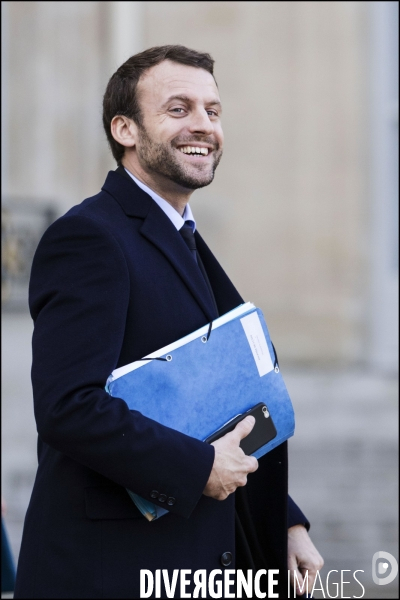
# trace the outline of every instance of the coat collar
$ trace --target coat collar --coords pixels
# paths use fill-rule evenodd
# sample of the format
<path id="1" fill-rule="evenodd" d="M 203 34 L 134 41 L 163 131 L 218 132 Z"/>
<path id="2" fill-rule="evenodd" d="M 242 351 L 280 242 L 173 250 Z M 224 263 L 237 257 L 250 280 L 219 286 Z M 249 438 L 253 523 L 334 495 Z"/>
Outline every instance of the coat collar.
<path id="1" fill-rule="evenodd" d="M 149 195 L 136 185 L 132 178 L 131 179 L 122 167 L 118 167 L 117 171 L 110 171 L 102 188 L 102 190 L 109 193 L 120 205 L 127 216 L 146 218 L 151 206 L 154 202 Z"/>
<path id="2" fill-rule="evenodd" d="M 184 282 L 204 312 L 209 322 L 216 317 L 212 300 L 202 273 L 195 263 L 183 239 L 170 220 L 158 205 L 153 201 L 149 195 L 140 188 L 136 184 L 122 168 L 118 168 L 116 172 L 110 170 L 102 190 L 110 194 L 120 205 L 128 217 L 138 217 L 144 219 L 143 223 L 139 230 L 142 235 L 161 251 L 173 266 Z"/>

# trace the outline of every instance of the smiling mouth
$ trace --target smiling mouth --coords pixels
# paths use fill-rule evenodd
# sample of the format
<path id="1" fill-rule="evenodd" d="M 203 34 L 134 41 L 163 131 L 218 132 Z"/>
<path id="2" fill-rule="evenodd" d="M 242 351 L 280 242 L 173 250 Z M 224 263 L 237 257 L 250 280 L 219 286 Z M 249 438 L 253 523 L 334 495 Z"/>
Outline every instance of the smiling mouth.
<path id="1" fill-rule="evenodd" d="M 187 155 L 198 156 L 198 157 L 207 156 L 210 152 L 209 148 L 193 146 L 185 146 L 183 147 L 179 147 L 178 150 L 183 153 Z"/>

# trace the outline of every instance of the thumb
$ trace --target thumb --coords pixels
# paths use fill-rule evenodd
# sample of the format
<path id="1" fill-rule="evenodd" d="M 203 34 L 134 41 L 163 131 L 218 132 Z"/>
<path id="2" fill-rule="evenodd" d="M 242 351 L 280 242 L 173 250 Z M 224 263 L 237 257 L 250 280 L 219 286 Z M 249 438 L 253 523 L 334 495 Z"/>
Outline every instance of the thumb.
<path id="1" fill-rule="evenodd" d="M 239 441 L 246 437 L 252 430 L 255 424 L 255 419 L 254 417 L 249 415 L 244 419 L 238 423 L 233 431 L 237 436 L 238 434 L 238 439 Z"/>

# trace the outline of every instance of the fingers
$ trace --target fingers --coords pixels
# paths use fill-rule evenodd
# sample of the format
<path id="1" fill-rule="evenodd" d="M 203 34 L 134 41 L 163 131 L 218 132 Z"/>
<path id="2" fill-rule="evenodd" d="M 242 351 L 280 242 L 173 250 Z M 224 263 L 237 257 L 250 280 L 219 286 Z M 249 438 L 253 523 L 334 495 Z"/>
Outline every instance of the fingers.
<path id="1" fill-rule="evenodd" d="M 249 415 L 244 419 L 237 424 L 235 428 L 231 433 L 226 435 L 236 436 L 235 442 L 239 445 L 240 441 L 248 435 L 252 430 L 255 424 L 255 418 Z M 243 458 L 243 467 L 246 473 L 250 473 L 255 472 L 258 468 L 258 462 L 256 458 L 251 456 L 246 456 L 246 458 Z"/>
<path id="2" fill-rule="evenodd" d="M 231 433 L 237 436 L 238 443 L 249 434 L 252 430 L 255 424 L 255 418 L 249 415 L 244 419 L 237 424 L 235 428 Z M 258 462 L 256 458 L 251 456 L 247 456 L 245 466 L 247 473 L 255 472 L 258 468 Z"/>
<path id="3" fill-rule="evenodd" d="M 248 459 L 248 465 L 247 472 L 250 473 L 255 472 L 258 468 L 258 461 L 255 457 L 251 456 L 249 456 Z"/>
<path id="4" fill-rule="evenodd" d="M 310 579 L 302 569 L 300 569 L 295 556 L 288 556 L 288 567 L 290 575 L 290 582 L 294 590 L 295 588 L 296 594 L 300 595 L 306 593 L 306 589 L 304 587 L 304 578 L 306 575 L 307 586 L 308 584 L 309 589 L 312 589 L 312 585 L 310 588 Z"/>
<path id="5" fill-rule="evenodd" d="M 255 424 L 255 418 L 249 415 L 244 419 L 237 424 L 235 428 L 231 433 L 237 436 L 239 442 L 249 434 L 253 428 Z"/>
<path id="6" fill-rule="evenodd" d="M 293 588 L 296 592 L 296 595 L 306 593 L 307 590 L 304 587 L 304 582 L 302 573 L 296 568 L 297 569 L 290 570 L 290 582 Z M 295 571 L 296 573 L 296 578 L 294 575 Z"/>
<path id="7" fill-rule="evenodd" d="M 297 584 L 297 593 L 304 593 L 304 587 L 303 582 L 305 582 L 309 590 L 312 589 L 318 572 L 322 569 L 324 563 L 323 559 L 309 537 L 307 531 L 303 525 L 296 525 L 289 528 L 288 533 L 288 568 L 290 571 L 291 582 L 293 587 Z M 303 592 L 299 587 L 303 586 Z"/>
<path id="8" fill-rule="evenodd" d="M 213 467 L 208 481 L 203 492 L 206 496 L 210 496 L 218 500 L 223 500 L 230 494 L 234 492 L 237 487 L 242 487 L 246 485 L 248 474 L 257 470 L 258 466 L 258 462 L 256 458 L 251 456 L 247 456 L 239 446 L 240 440 L 250 433 L 254 426 L 255 420 L 253 416 L 248 416 L 236 426 L 234 430 L 218 439 L 213 444 L 215 448 L 215 455 Z"/>
<path id="9" fill-rule="evenodd" d="M 290 572 L 291 576 L 291 578 L 293 577 L 292 574 L 293 572 L 298 570 L 298 565 L 296 557 L 294 554 L 289 553 L 288 556 L 288 568 Z"/>

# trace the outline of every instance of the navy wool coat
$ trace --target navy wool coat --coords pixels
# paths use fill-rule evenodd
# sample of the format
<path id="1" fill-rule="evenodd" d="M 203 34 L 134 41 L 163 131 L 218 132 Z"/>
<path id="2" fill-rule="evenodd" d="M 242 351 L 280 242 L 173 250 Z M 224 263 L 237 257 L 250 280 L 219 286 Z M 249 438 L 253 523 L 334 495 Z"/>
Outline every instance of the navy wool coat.
<path id="1" fill-rule="evenodd" d="M 119 170 L 109 173 L 101 192 L 71 209 L 47 229 L 35 254 L 31 276 L 29 302 L 34 323 L 32 380 L 38 436 L 38 469 L 26 518 L 18 567 L 15 598 L 139 598 L 139 569 L 178 569 L 223 569 L 221 555 L 232 552 L 231 568 L 235 567 L 235 493 L 222 502 L 202 495 L 213 464 L 214 447 L 163 426 L 128 407 L 122 399 L 109 397 L 104 388 L 108 376 L 114 369 L 138 359 L 205 325 L 216 316 L 209 290 L 182 237 L 158 205 Z M 287 494 L 287 447 L 285 443 L 262 458 L 257 472 L 249 475 L 246 493 L 236 498 L 237 510 L 258 567 L 286 569 L 287 527 L 307 520 Z M 219 312 L 223 314 L 244 302 L 197 231 L 197 246 L 213 289 Z M 153 490 L 166 496 L 170 513 L 149 524 L 129 498 L 125 487 L 150 500 Z"/>

